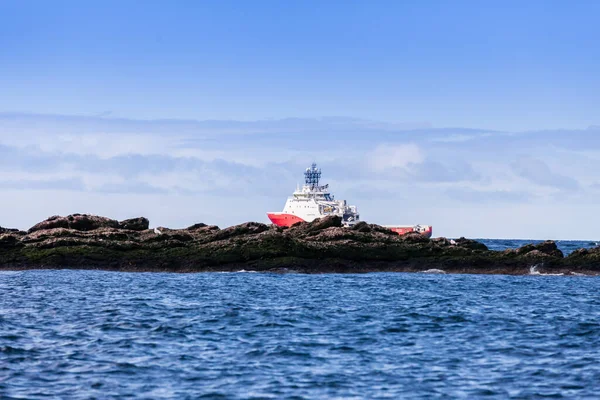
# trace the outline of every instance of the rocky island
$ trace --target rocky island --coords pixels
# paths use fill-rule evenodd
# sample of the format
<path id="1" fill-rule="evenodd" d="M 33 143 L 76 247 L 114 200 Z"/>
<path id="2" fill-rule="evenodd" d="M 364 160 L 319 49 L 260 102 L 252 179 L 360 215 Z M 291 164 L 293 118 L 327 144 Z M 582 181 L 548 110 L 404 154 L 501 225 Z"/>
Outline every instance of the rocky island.
<path id="1" fill-rule="evenodd" d="M 288 228 L 251 222 L 222 229 L 216 226 L 199 223 L 184 229 L 149 228 L 149 220 L 143 217 L 120 221 L 94 215 L 74 214 L 65 217 L 54 216 L 31 227 L 28 231 L 0 228 L 0 270 L 38 269 L 97 269 L 119 271 L 194 272 L 251 270 L 258 271 L 314 273 L 385 272 L 419 272 L 432 271 L 452 273 L 499 274 L 529 274 L 533 268 L 536 272 L 595 275 L 600 274 L 600 248 L 577 250 L 567 257 L 550 241 L 501 252 L 489 250 L 484 244 L 468 239 L 449 240 L 445 238 L 428 239 L 414 232 L 401 236 L 381 226 L 361 222 L 350 228 L 343 227 L 339 217 L 328 217 L 308 223 L 302 222 Z"/>

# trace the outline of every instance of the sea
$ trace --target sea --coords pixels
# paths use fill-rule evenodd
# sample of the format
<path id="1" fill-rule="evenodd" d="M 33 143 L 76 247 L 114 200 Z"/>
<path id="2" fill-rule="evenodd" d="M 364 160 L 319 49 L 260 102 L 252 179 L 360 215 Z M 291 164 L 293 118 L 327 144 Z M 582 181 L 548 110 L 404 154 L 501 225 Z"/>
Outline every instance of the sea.
<path id="1" fill-rule="evenodd" d="M 128 273 L 75 270 L 0 271 L 0 399 L 460 399 L 487 398 L 491 399 L 600 398 L 600 277 L 542 276 L 458 275 L 427 273 L 387 273 L 310 275 L 240 272 L 183 274 L 155 273 Z M 495 250 L 520 246 L 522 241 L 484 241 Z M 595 246 L 594 242 L 559 242 L 560 247 L 567 253 L 574 248 Z"/>

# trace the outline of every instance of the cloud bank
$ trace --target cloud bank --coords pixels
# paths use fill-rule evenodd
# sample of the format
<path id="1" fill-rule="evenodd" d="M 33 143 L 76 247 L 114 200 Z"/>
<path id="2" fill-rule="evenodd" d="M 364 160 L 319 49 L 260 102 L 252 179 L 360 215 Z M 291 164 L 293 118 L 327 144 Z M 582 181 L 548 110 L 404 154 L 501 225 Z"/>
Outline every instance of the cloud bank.
<path id="1" fill-rule="evenodd" d="M 3 193 L 0 225 L 26 228 L 49 215 L 82 212 L 101 214 L 117 218 L 147 215 L 153 225 L 181 227 L 200 221 L 224 226 L 251 220 L 267 222 L 265 211 L 280 211 L 286 198 L 302 179 L 303 169 L 315 160 L 323 169 L 323 177 L 337 196 L 358 205 L 364 219 L 378 224 L 425 223 L 434 225 L 435 234 L 448 236 L 594 239 L 600 235 L 596 228 L 595 198 L 600 191 L 600 181 L 596 173 L 600 164 L 600 127 L 574 131 L 563 130 L 514 133 L 462 128 L 434 128 L 425 123 L 395 124 L 341 117 L 255 121 L 191 121 L 169 120 L 143 121 L 93 117 L 0 113 L 0 187 Z"/>

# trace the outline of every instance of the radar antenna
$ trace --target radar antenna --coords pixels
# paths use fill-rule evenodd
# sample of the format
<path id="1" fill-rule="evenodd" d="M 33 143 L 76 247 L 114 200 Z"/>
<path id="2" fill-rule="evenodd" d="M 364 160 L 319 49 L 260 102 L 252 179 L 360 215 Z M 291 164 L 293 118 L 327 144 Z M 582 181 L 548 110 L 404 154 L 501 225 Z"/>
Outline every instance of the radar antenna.
<path id="1" fill-rule="evenodd" d="M 316 163 L 312 163 L 311 167 L 306 169 L 305 174 L 305 184 L 309 186 L 312 190 L 318 188 L 319 182 L 321 175 L 321 169 L 317 169 Z"/>

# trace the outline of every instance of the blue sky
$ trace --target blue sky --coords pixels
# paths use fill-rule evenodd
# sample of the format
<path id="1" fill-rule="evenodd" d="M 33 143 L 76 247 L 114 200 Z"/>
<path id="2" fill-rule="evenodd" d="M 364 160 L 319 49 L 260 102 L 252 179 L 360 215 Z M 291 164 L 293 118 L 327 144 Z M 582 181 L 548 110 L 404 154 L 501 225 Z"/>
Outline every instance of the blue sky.
<path id="1" fill-rule="evenodd" d="M 598 238 L 594 201 L 600 188 L 595 172 L 600 169 L 600 98 L 599 1 L 532 1 L 407 1 L 247 2 L 145 1 L 8 1 L 0 2 L 0 152 L 4 160 L 0 180 L 4 196 L 0 225 L 23 227 L 55 213 L 90 212 L 125 217 L 145 213 L 156 225 L 185 226 L 200 220 L 225 225 L 250 219 L 265 220 L 264 212 L 280 209 L 308 163 L 319 161 L 336 194 L 358 205 L 363 217 L 377 223 L 432 223 L 439 235 L 542 238 Z M 239 195 L 248 201 L 240 206 Z"/>
<path id="2" fill-rule="evenodd" d="M 339 115 L 398 122 L 427 121 L 437 126 L 458 126 L 510 130 L 582 128 L 594 123 L 600 92 L 598 69 L 600 65 L 598 21 L 600 5 L 597 1 L 377 1 L 251 1 L 22 1 L 0 2 L 0 77 L 4 95 L 0 99 L 0 110 L 83 115 L 102 113 L 131 118 L 255 119 Z"/>

